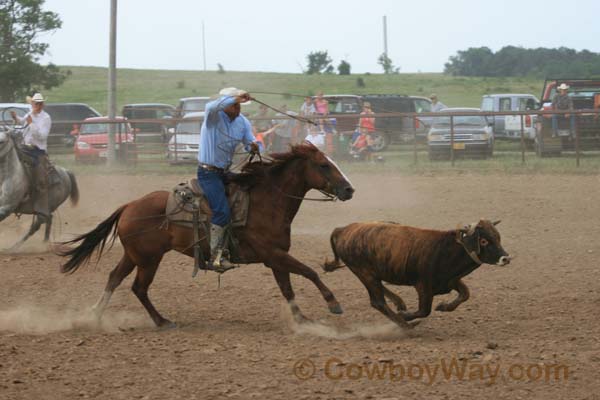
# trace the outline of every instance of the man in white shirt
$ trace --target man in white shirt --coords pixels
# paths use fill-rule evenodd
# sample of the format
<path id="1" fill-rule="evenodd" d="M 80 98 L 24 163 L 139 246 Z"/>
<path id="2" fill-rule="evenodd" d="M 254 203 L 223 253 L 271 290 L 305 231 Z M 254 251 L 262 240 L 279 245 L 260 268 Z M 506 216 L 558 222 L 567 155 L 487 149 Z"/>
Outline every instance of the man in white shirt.
<path id="1" fill-rule="evenodd" d="M 32 184 L 33 204 L 34 211 L 39 215 L 48 218 L 50 214 L 48 200 L 48 172 L 49 162 L 47 152 L 47 141 L 51 126 L 51 117 L 43 110 L 44 104 L 44 97 L 39 93 L 35 93 L 31 100 L 32 110 L 22 118 L 19 118 L 14 111 L 10 113 L 13 119 L 17 123 L 25 125 L 23 132 L 23 144 L 22 149 L 33 161 L 33 180 Z"/>
<path id="2" fill-rule="evenodd" d="M 436 94 L 431 94 L 430 97 L 431 103 L 432 101 L 431 110 L 433 112 L 438 112 L 447 107 L 446 106 L 446 105 L 439 101 L 438 102 L 438 98 Z"/>

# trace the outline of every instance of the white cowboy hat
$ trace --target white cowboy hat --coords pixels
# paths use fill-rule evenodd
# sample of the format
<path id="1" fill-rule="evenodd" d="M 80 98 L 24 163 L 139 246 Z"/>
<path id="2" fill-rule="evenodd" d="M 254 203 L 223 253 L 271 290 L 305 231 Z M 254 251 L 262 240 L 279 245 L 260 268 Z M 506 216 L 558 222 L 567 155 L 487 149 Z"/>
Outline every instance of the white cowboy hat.
<path id="1" fill-rule="evenodd" d="M 220 90 L 219 95 L 222 96 L 230 96 L 235 97 L 243 95 L 247 93 L 247 91 L 233 87 L 227 87 L 229 88 L 224 88 Z M 248 104 L 252 103 L 249 101 L 245 102 L 239 104 Z"/>
<path id="2" fill-rule="evenodd" d="M 568 85 L 564 83 L 563 83 L 556 88 L 559 90 L 567 90 L 569 89 L 569 85 Z"/>
<path id="3" fill-rule="evenodd" d="M 32 96 L 34 97 L 28 96 L 27 96 L 25 101 L 29 104 L 41 102 L 44 102 L 45 100 L 41 94 L 40 93 L 36 93 Z"/>
<path id="4" fill-rule="evenodd" d="M 45 100 L 41 93 L 35 93 L 32 98 L 31 101 L 35 103 L 40 102 L 44 102 Z"/>

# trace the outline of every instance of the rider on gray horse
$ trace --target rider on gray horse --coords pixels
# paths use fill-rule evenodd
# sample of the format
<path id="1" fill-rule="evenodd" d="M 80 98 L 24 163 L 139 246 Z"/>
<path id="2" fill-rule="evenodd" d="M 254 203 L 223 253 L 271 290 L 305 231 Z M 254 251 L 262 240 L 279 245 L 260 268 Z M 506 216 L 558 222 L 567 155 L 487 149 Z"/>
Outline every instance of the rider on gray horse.
<path id="1" fill-rule="evenodd" d="M 47 140 L 51 126 L 51 117 L 43 110 L 44 104 L 44 97 L 39 93 L 35 93 L 31 99 L 32 111 L 27 114 L 23 118 L 19 118 L 13 110 L 10 115 L 17 124 L 25 124 L 23 132 L 23 142 L 22 151 L 33 160 L 32 186 L 34 187 L 33 193 L 33 206 L 34 210 L 37 214 L 47 218 L 50 216 L 48 197 L 48 185 L 49 162 L 47 152 Z"/>
<path id="2" fill-rule="evenodd" d="M 232 163 L 232 159 L 237 145 L 242 142 L 248 151 L 256 153 L 259 151 L 259 146 L 253 134 L 251 125 L 248 119 L 240 113 L 240 104 L 251 100 L 250 96 L 247 92 L 234 88 L 225 88 L 219 93 L 220 97 L 206 105 L 204 122 L 201 127 L 200 141 L 198 157 L 199 164 L 197 172 L 198 181 L 207 199 L 212 212 L 210 238 L 211 258 L 211 266 L 216 269 L 233 267 L 227 258 L 223 256 L 224 234 L 225 228 L 230 222 L 230 210 L 225 191 L 225 176 Z"/>

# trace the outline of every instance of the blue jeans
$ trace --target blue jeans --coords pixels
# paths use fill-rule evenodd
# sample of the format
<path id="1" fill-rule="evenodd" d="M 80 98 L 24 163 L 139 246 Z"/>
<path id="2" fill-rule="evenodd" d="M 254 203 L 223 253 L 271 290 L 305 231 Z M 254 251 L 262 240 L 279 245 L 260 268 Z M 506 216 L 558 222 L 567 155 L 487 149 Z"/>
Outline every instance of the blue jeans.
<path id="1" fill-rule="evenodd" d="M 552 127 L 553 133 L 557 134 L 558 128 L 558 120 L 559 116 L 562 119 L 567 118 L 563 115 L 560 116 L 556 115 L 552 115 Z M 571 134 L 575 134 L 575 115 L 570 115 L 570 128 Z"/>
<path id="2" fill-rule="evenodd" d="M 199 184 L 208 200 L 212 213 L 211 223 L 223 227 L 227 225 L 230 222 L 231 214 L 227 198 L 225 192 L 225 177 L 224 173 L 216 171 L 209 171 L 198 166 L 197 176 Z"/>

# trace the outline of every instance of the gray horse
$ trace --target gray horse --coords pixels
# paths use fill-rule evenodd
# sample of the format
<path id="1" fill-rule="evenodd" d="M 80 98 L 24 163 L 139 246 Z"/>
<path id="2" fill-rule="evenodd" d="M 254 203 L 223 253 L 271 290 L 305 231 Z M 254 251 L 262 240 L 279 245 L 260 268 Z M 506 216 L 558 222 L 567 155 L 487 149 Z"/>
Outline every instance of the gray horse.
<path id="1" fill-rule="evenodd" d="M 76 205 L 79 199 L 79 192 L 75 176 L 69 171 L 61 167 L 55 166 L 57 178 L 49 179 L 50 183 L 48 192 L 50 217 L 46 218 L 34 213 L 31 192 L 30 180 L 22 163 L 18 156 L 14 130 L 0 130 L 0 222 L 13 213 L 34 215 L 29 231 L 10 249 L 15 250 L 19 247 L 40 228 L 42 223 L 46 223 L 44 241 L 48 241 L 50 234 L 52 222 L 52 214 L 69 196 L 72 204 Z"/>

